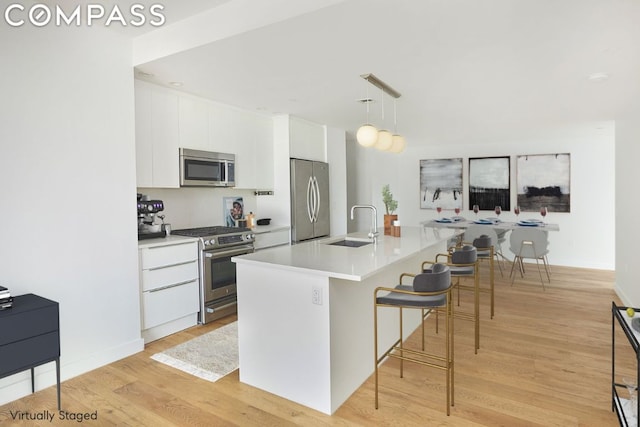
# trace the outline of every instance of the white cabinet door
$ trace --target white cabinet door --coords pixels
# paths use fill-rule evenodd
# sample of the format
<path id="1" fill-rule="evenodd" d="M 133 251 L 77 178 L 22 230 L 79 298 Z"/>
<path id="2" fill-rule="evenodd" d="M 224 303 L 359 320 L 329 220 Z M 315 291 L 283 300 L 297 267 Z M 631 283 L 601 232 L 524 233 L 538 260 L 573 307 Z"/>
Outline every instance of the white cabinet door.
<path id="1" fill-rule="evenodd" d="M 290 229 L 282 229 L 263 233 L 256 233 L 255 236 L 254 246 L 256 250 L 258 250 L 281 245 L 285 245 L 290 243 Z"/>
<path id="2" fill-rule="evenodd" d="M 235 111 L 236 123 L 236 143 L 234 147 L 236 158 L 236 187 L 243 188 L 256 188 L 255 184 L 256 168 L 255 137 L 254 126 L 255 115 L 247 112 Z"/>
<path id="3" fill-rule="evenodd" d="M 321 161 L 326 162 L 325 137 L 325 133 L 324 126 L 291 116 L 289 125 L 290 137 L 290 157 L 311 160 Z"/>
<path id="4" fill-rule="evenodd" d="M 154 89 L 151 94 L 152 108 L 153 165 L 153 186 L 165 188 L 179 188 L 179 119 L 178 96 L 171 92 Z"/>
<path id="5" fill-rule="evenodd" d="M 153 160 L 152 137 L 151 98 L 151 88 L 147 85 L 135 80 L 135 105 L 136 165 L 136 177 L 137 187 L 153 187 Z"/>
<path id="6" fill-rule="evenodd" d="M 235 154 L 235 142 L 237 137 L 236 130 L 236 121 L 235 110 L 228 107 L 223 106 L 219 104 L 211 103 L 208 108 L 209 123 L 209 145 L 212 151 Z"/>
<path id="7" fill-rule="evenodd" d="M 188 315 L 199 311 L 199 283 L 197 279 L 194 281 L 158 291 L 152 291 L 144 292 L 142 297 L 143 309 L 143 329 L 148 329 Z"/>
<path id="8" fill-rule="evenodd" d="M 179 117 L 180 147 L 201 150 L 210 150 L 209 142 L 208 107 L 207 103 L 203 100 L 186 96 L 180 96 L 179 101 Z"/>
<path id="9" fill-rule="evenodd" d="M 256 159 L 255 176 L 255 185 L 253 188 L 265 190 L 274 190 L 274 151 L 273 122 L 271 117 L 257 117 L 254 138 L 254 158 Z"/>

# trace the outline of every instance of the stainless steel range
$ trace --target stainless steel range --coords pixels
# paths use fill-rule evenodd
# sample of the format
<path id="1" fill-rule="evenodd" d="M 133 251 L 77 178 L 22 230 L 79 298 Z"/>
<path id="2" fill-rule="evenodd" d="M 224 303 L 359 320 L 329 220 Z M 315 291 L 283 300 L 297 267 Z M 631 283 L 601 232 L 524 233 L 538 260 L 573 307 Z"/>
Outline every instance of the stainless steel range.
<path id="1" fill-rule="evenodd" d="M 250 228 L 237 228 L 218 226 L 173 230 L 171 234 L 193 237 L 198 237 L 200 250 L 199 254 L 201 298 L 200 323 L 205 323 L 237 312 L 236 281 L 236 265 L 231 261 L 232 257 L 254 252 L 254 244 L 255 236 Z"/>

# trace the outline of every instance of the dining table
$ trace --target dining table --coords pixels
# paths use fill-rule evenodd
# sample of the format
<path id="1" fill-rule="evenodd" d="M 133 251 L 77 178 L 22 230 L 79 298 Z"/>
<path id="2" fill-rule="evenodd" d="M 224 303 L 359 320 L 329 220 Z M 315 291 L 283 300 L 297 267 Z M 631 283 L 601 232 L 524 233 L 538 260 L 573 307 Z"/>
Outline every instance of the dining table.
<path id="1" fill-rule="evenodd" d="M 471 225 L 478 224 L 493 228 L 498 232 L 504 232 L 520 228 L 537 228 L 549 231 L 560 231 L 559 223 L 549 223 L 534 219 L 526 219 L 515 221 L 503 221 L 496 217 L 484 218 L 478 218 L 469 220 L 463 217 L 456 217 L 454 216 L 428 220 L 420 222 L 420 225 L 424 227 L 458 229 L 466 229 Z"/>

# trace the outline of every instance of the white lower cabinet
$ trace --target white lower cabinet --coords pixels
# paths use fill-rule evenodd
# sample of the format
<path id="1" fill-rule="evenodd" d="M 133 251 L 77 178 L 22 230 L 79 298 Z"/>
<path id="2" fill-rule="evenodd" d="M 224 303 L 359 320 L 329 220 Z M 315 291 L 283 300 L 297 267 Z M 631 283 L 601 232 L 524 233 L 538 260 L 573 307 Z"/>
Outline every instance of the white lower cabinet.
<path id="1" fill-rule="evenodd" d="M 200 306 L 199 298 L 198 247 L 197 242 L 193 241 L 186 242 L 169 242 L 165 244 L 144 246 L 139 244 L 139 251 L 142 335 L 146 343 L 166 336 L 197 324 L 197 318 Z"/>
<path id="2" fill-rule="evenodd" d="M 255 236 L 254 246 L 255 250 L 265 249 L 271 247 L 290 244 L 290 231 L 289 227 L 285 227 L 262 230 L 259 228 L 254 228 Z"/>

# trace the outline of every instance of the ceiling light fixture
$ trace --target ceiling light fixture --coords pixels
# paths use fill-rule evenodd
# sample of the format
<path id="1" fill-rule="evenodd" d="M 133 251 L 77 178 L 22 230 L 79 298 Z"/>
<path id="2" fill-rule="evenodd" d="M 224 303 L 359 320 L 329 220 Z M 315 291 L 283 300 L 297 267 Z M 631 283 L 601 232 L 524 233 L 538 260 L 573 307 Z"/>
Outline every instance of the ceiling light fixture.
<path id="1" fill-rule="evenodd" d="M 368 95 L 368 85 L 367 87 L 367 97 L 361 101 L 366 103 L 366 123 L 359 128 L 356 134 L 356 138 L 359 144 L 365 147 L 369 147 L 374 146 L 376 142 L 378 137 L 378 132 L 377 128 L 369 123 L 369 103 L 374 102 Z"/>
<path id="2" fill-rule="evenodd" d="M 405 138 L 397 133 L 397 121 L 396 104 L 396 100 L 394 97 L 394 133 L 392 136 L 392 143 L 388 151 L 395 153 L 399 153 L 403 151 L 406 145 Z"/>
<path id="3" fill-rule="evenodd" d="M 387 129 L 383 129 L 378 131 L 378 137 L 374 147 L 381 151 L 386 151 L 391 147 L 392 143 L 392 135 Z M 381 90 L 381 113 L 382 111 L 381 118 L 382 122 L 384 123 L 384 92 L 385 91 Z"/>
<path id="4" fill-rule="evenodd" d="M 404 150 L 406 144 L 405 139 L 401 135 L 397 134 L 397 120 L 396 99 L 402 95 L 373 74 L 372 73 L 360 75 L 363 79 L 381 90 L 382 103 L 381 101 L 382 119 L 384 121 L 384 93 L 394 98 L 394 132 L 393 136 L 388 130 L 379 130 L 374 126 L 369 123 L 369 102 L 372 102 L 368 97 L 368 86 L 367 89 L 367 123 L 359 128 L 356 134 L 356 138 L 359 144 L 366 147 L 374 146 L 381 151 L 388 151 L 398 153 Z"/>

